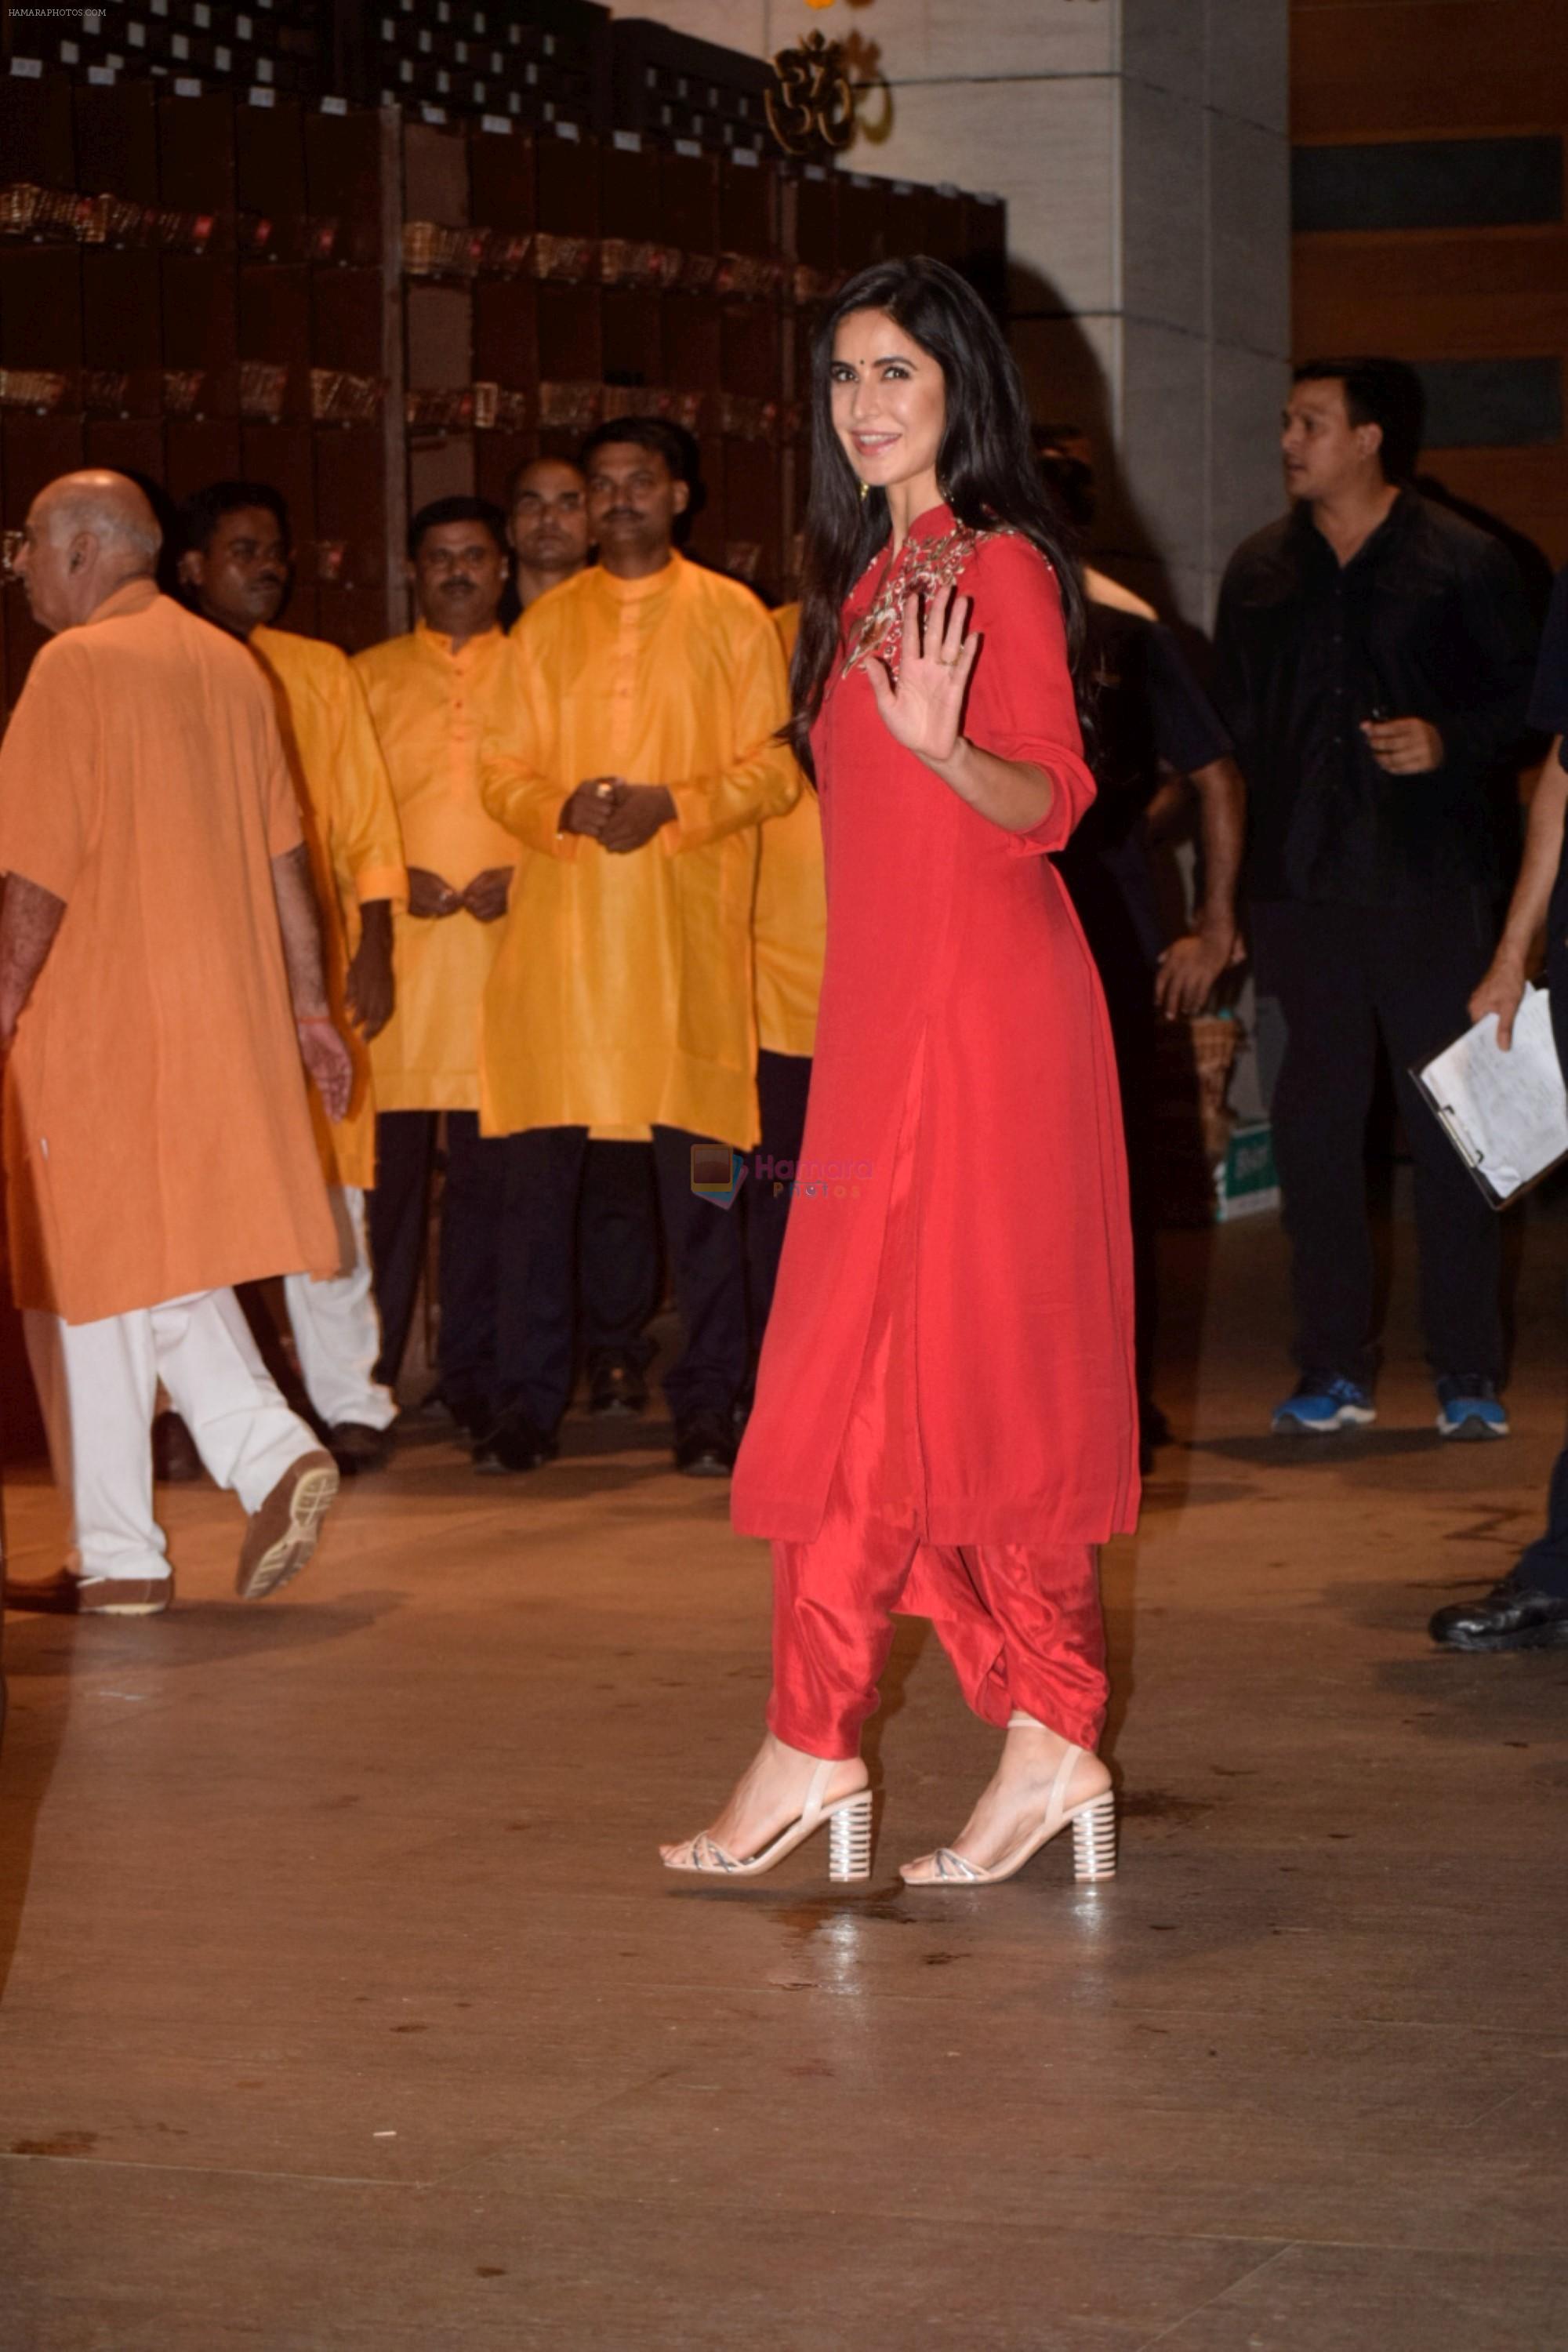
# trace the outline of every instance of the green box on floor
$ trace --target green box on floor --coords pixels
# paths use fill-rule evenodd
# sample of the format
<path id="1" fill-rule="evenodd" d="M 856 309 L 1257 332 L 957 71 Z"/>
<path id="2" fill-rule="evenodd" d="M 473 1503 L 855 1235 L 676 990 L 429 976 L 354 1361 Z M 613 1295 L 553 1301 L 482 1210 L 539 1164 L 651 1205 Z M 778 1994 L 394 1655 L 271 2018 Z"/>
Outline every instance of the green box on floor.
<path id="1" fill-rule="evenodd" d="M 1273 1151 L 1271 1124 L 1266 1120 L 1237 1126 L 1232 1134 L 1225 1156 L 1215 1163 L 1215 1220 L 1222 1223 L 1278 1209 L 1281 1200 Z"/>

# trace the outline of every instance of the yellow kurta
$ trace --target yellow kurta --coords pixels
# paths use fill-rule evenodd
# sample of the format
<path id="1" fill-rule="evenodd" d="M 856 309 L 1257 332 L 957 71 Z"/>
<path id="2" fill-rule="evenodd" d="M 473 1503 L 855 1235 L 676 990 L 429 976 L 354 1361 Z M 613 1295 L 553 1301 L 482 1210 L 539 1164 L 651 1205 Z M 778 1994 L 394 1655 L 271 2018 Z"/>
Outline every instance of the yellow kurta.
<path id="1" fill-rule="evenodd" d="M 591 1140 L 649 1143 L 652 1139 L 651 1129 L 646 1125 L 597 1126 L 590 1130 Z M 513 621 L 510 634 L 514 636 L 521 626 L 527 607 Z"/>
<path id="2" fill-rule="evenodd" d="M 420 624 L 415 630 L 354 656 L 390 776 L 408 865 L 436 873 L 455 888 L 463 889 L 480 871 L 517 863 L 517 842 L 485 812 L 479 794 L 480 741 L 498 719 L 510 666 L 508 638 L 496 627 L 454 652 L 449 639 Z M 477 1109 L 479 1097 L 479 1032 L 483 992 L 500 945 L 503 923 L 482 924 L 465 911 L 436 920 L 398 914 L 395 921 L 395 1011 L 370 1050 L 379 1109 Z"/>
<path id="3" fill-rule="evenodd" d="M 524 845 L 500 953 L 486 993 L 480 1122 L 487 1134 L 570 1123 L 601 1129 L 668 1124 L 749 1149 L 758 1139 L 752 930 L 759 822 L 790 808 L 802 784 L 791 755 L 772 739 L 788 713 L 783 656 L 770 616 L 748 589 L 675 556 L 658 574 L 625 582 L 594 566 L 537 602 L 513 636 L 509 699 L 485 752 L 484 802 Z M 668 787 L 679 814 L 652 841 L 631 854 L 609 854 L 590 838 L 557 832 L 561 805 L 583 780 L 608 774 Z"/>
<path id="4" fill-rule="evenodd" d="M 753 922 L 758 1036 L 760 1047 L 779 1054 L 806 1056 L 813 1055 L 825 951 L 826 916 L 820 814 L 816 792 L 804 786 L 793 808 L 762 825 Z M 788 664 L 798 630 L 799 604 L 789 604 L 773 614 Z"/>
<path id="5" fill-rule="evenodd" d="M 344 992 L 348 965 L 359 944 L 361 906 L 383 898 L 401 905 L 407 894 L 401 838 L 392 791 L 363 693 L 346 656 L 334 646 L 290 633 L 258 626 L 247 640 L 274 689 L 280 731 L 300 807 L 323 923 L 329 991 L 333 1015 L 354 1060 L 354 1081 L 349 1113 L 342 1122 L 329 1122 L 313 1088 L 310 1097 L 323 1172 L 329 1184 L 367 1189 L 374 1183 L 374 1097 L 368 1048 L 348 1013 Z"/>

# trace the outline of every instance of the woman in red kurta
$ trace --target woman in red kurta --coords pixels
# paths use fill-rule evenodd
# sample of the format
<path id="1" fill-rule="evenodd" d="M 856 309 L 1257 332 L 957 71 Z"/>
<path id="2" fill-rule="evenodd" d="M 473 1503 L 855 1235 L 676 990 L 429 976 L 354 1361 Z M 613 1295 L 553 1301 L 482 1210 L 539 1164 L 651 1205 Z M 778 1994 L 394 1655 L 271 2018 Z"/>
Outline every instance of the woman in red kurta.
<path id="1" fill-rule="evenodd" d="M 828 899 L 827 950 L 805 1139 L 755 1404 L 734 1479 L 734 1526 L 774 1543 L 774 1680 L 766 1744 L 711 1831 L 664 1853 L 670 1867 L 734 1873 L 764 1868 L 828 1819 L 835 1876 L 868 1874 L 871 1811 L 858 1738 L 889 1651 L 892 1610 L 931 1616 L 973 1709 L 1006 1733 L 999 1772 L 953 1844 L 905 1867 L 912 1884 L 1005 1877 L 1070 1820 L 1081 1876 L 1114 1867 L 1110 1777 L 1094 1754 L 1107 1699 L 1095 1546 L 1134 1523 L 1137 1481 L 1131 1274 L 1115 1066 L 1098 980 L 1064 887 L 1049 862 L 1093 794 L 1075 709 L 1063 595 L 1078 600 L 1035 469 L 1021 387 L 996 329 L 973 290 L 942 265 L 919 259 L 867 270 L 842 294 L 822 338 L 805 606 L 792 685 L 821 797 Z"/>

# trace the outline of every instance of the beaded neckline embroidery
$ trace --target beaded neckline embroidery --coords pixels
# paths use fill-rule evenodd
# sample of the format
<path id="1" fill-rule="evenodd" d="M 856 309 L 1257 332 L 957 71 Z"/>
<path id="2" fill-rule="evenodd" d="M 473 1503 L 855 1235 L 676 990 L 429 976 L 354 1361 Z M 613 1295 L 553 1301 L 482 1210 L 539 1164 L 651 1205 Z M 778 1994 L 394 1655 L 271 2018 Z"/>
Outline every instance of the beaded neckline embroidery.
<path id="1" fill-rule="evenodd" d="M 846 677 L 875 657 L 881 658 L 896 681 L 900 670 L 904 603 L 911 593 L 917 595 L 923 614 L 955 584 L 984 538 L 1017 535 L 1011 526 L 999 526 L 984 533 L 957 523 L 951 530 L 934 537 L 909 536 L 863 615 L 841 675 Z"/>

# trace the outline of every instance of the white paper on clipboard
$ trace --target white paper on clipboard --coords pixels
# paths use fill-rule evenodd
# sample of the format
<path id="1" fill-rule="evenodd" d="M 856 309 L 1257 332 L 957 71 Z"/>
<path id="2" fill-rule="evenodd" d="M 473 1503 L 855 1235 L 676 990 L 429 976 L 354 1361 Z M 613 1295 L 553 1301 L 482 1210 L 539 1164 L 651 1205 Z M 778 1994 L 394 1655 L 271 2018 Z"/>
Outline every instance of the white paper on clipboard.
<path id="1" fill-rule="evenodd" d="M 1489 1013 L 1425 1066 L 1411 1072 L 1486 1196 L 1495 1207 L 1506 1204 L 1568 1155 L 1568 1097 L 1556 1053 L 1547 992 L 1527 986 L 1515 1021 L 1510 1048 L 1505 1053 L 1496 1045 L 1497 1016 Z"/>

